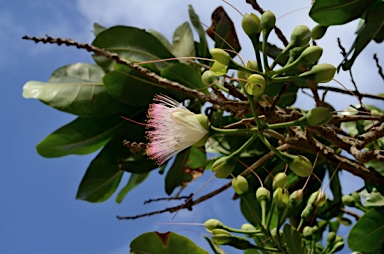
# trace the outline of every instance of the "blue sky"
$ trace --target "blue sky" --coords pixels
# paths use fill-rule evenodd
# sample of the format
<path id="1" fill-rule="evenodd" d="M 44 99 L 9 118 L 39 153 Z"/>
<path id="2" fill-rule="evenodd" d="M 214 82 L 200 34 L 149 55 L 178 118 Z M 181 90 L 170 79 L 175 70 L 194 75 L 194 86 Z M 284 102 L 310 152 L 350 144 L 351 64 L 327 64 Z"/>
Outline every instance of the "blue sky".
<path id="1" fill-rule="evenodd" d="M 227 191 L 219 196 L 217 201 L 204 203 L 194 208 L 193 212 L 181 211 L 173 221 L 173 214 L 165 214 L 135 221 L 117 221 L 115 215 L 132 215 L 173 206 L 169 203 L 142 206 L 144 199 L 165 196 L 163 184 L 164 178 L 154 171 L 149 180 L 129 194 L 122 204 L 116 204 L 113 197 L 105 203 L 95 204 L 75 200 L 77 188 L 88 165 L 96 154 L 49 159 L 40 157 L 35 150 L 36 144 L 53 131 L 76 117 L 53 109 L 38 101 L 21 98 L 22 86 L 29 80 L 46 81 L 54 70 L 64 65 L 79 62 L 93 62 L 89 53 L 71 48 L 43 45 L 21 40 L 22 35 L 41 36 L 48 34 L 90 43 L 93 38 L 91 32 L 93 21 L 111 27 L 118 24 L 158 30 L 170 39 L 176 27 L 188 19 L 187 5 L 192 4 L 203 22 L 210 26 L 210 15 L 217 6 L 222 5 L 233 19 L 242 42 L 244 56 L 252 56 L 252 48 L 241 30 L 239 14 L 219 0 L 204 1 L 203 6 L 199 0 L 186 1 L 166 0 L 161 1 L 83 0 L 50 1 L 46 0 L 19 0 L 3 2 L 0 11 L 0 78 L 3 91 L 1 95 L 1 119 L 0 126 L 3 142 L 1 153 L 3 164 L 0 173 L 0 253 L 14 254 L 19 253 L 129 253 L 129 242 L 141 233 L 155 230 L 163 232 L 172 230 L 198 241 L 208 248 L 200 235 L 206 233 L 203 227 L 162 225 L 158 222 L 203 222 L 213 216 L 232 226 L 240 226 L 244 221 L 239 214 L 238 203 L 231 200 L 232 191 Z M 369 56 L 361 56 L 356 63 L 356 80 L 364 92 L 384 92 L 383 83 L 375 74 L 365 75 L 374 65 L 371 54 L 378 51 L 378 45 L 372 44 L 367 50 Z M 342 60 L 334 39 L 340 35 L 346 42 L 351 40 L 356 23 L 347 26 L 352 30 L 336 28 L 329 31 L 325 39 L 318 44 L 326 49 L 322 61 L 337 64 Z M 315 24 L 307 18 L 308 8 L 278 19 L 277 24 L 285 31 L 290 31 L 299 24 L 305 24 L 312 28 Z M 272 9 L 278 17 L 298 8 L 308 6 L 309 2 L 292 1 L 258 1 L 266 9 Z M 353 97 L 335 96 L 328 99 L 339 109 L 343 109 L 349 104 L 358 103 Z M 188 195 L 200 188 L 211 175 L 208 171 L 204 178 L 190 185 L 184 193 Z M 243 13 L 251 11 L 250 6 L 240 1 L 230 1 Z M 226 183 L 215 179 L 201 193 L 206 193 Z M 348 76 L 343 74 L 337 77 L 346 86 L 351 87 Z M 309 109 L 314 106 L 304 99 L 296 104 Z M 346 194 L 361 184 L 356 183 L 344 190 Z M 380 58 L 383 66 L 384 55 L 381 50 Z"/>

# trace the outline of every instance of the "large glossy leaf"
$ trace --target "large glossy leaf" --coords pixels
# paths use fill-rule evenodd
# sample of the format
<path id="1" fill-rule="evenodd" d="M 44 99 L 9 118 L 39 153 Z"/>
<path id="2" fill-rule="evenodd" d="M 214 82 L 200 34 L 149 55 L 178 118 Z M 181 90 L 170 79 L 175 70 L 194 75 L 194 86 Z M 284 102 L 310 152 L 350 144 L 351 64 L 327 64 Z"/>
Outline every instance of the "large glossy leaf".
<path id="1" fill-rule="evenodd" d="M 125 187 L 121 189 L 116 198 L 116 202 L 119 203 L 123 202 L 122 201 L 128 193 L 128 192 L 136 187 L 140 184 L 149 176 L 149 172 L 143 174 L 131 173 L 130 177 Z"/>
<path id="2" fill-rule="evenodd" d="M 377 207 L 370 210 L 364 214 L 361 218 L 354 226 L 351 230 L 348 237 L 348 244 L 349 248 L 355 251 L 372 252 L 377 251 L 383 247 L 384 243 L 384 207 Z"/>
<path id="3" fill-rule="evenodd" d="M 194 27 L 199 36 L 199 39 L 200 41 L 198 45 L 197 55 L 201 57 L 208 57 L 209 55 L 208 48 L 208 44 L 206 38 L 205 32 L 203 27 L 200 21 L 199 17 L 195 12 L 192 6 L 193 5 L 188 5 L 189 16 L 192 24 Z"/>
<path id="4" fill-rule="evenodd" d="M 121 167 L 121 160 L 130 160 L 132 165 L 134 165 L 135 173 L 145 173 L 157 167 L 154 163 L 141 153 L 137 153 L 133 154 L 127 147 L 123 146 L 123 141 L 128 140 L 134 142 L 144 142 L 145 140 L 144 134 L 145 130 L 144 126 L 129 123 L 129 124 L 125 131 L 119 134 L 109 141 L 89 166 L 86 173 L 81 182 L 77 194 L 77 199 L 85 200 L 91 202 L 101 202 L 107 200 L 116 190 L 121 180 L 122 175 L 126 169 Z"/>
<path id="5" fill-rule="evenodd" d="M 126 127 L 127 121 L 122 119 L 119 115 L 110 115 L 112 116 L 88 118 L 78 118 L 66 125 L 58 129 L 48 136 L 37 145 L 37 150 L 40 155 L 48 158 L 66 156 L 64 155 L 75 154 L 80 155 L 92 153 L 104 146 L 114 135 L 120 132 Z M 127 112 L 123 115 L 131 115 L 135 114 L 136 109 L 132 109 L 133 112 Z"/>
<path id="6" fill-rule="evenodd" d="M 202 175 L 207 163 L 206 154 L 198 148 L 193 146 L 188 148 L 181 152 L 177 155 L 175 160 L 168 172 L 165 179 L 165 189 L 167 194 L 171 195 L 174 189 L 179 186 L 183 189 L 189 183 Z"/>
<path id="7" fill-rule="evenodd" d="M 338 25 L 344 24 L 353 20 L 361 16 L 362 14 L 375 0 L 316 0 L 312 6 L 309 14 L 311 18 L 320 24 L 325 26 Z"/>
<path id="8" fill-rule="evenodd" d="M 122 111 L 128 108 L 123 104 L 117 101 L 111 97 L 105 88 L 102 82 L 102 77 L 104 76 L 104 72 L 99 66 L 85 63 L 77 63 L 71 65 L 65 66 L 58 69 L 54 72 L 47 83 L 44 82 L 30 81 L 25 84 L 23 88 L 23 94 L 24 98 L 32 98 L 37 99 L 50 106 L 62 111 L 81 116 L 103 116 Z"/>
<path id="9" fill-rule="evenodd" d="M 152 100 L 155 94 L 159 94 L 160 93 L 165 94 L 170 93 L 165 89 L 159 87 L 157 83 L 137 72 L 124 65 L 115 65 L 115 70 L 110 72 L 104 76 L 103 81 L 106 88 L 113 98 L 128 105 L 135 106 L 144 106 L 149 104 Z"/>
<path id="10" fill-rule="evenodd" d="M 168 79 L 179 83 L 187 87 L 196 89 L 207 94 L 209 93 L 206 87 L 203 82 L 202 82 L 200 73 L 194 68 L 186 64 L 180 63 L 173 65 L 163 69 L 161 72 L 161 76 Z"/>
<path id="11" fill-rule="evenodd" d="M 173 49 L 172 50 L 172 45 L 164 35 L 157 31 L 153 29 L 149 29 L 148 32 L 157 38 L 171 53 Z"/>
<path id="12" fill-rule="evenodd" d="M 130 253 L 133 254 L 154 253 L 159 254 L 173 254 L 177 253 L 200 254 L 207 254 L 208 252 L 202 249 L 186 237 L 177 234 L 172 232 L 161 233 L 157 232 L 149 232 L 141 235 L 136 238 L 131 242 L 130 247 L 131 248 Z"/>
<path id="13" fill-rule="evenodd" d="M 236 31 L 233 23 L 223 8 L 223 7 L 219 6 L 212 14 L 212 22 L 211 27 L 207 30 L 207 34 L 215 41 L 215 48 L 228 49 L 232 51 L 239 52 L 241 49 L 238 39 Z M 231 56 L 235 56 L 237 54 L 233 52 L 229 52 Z"/>
<path id="14" fill-rule="evenodd" d="M 129 60 L 133 62 L 143 62 L 170 58 L 174 58 L 174 56 L 156 37 L 144 30 L 132 27 L 120 26 L 116 26 L 107 29 L 97 35 L 96 39 L 91 44 L 97 47 L 106 49 L 111 52 L 117 53 L 121 57 Z M 104 69 L 111 70 L 114 63 L 112 60 L 99 56 L 94 56 L 95 61 Z M 151 70 L 157 71 L 163 69 L 163 68 L 172 64 L 172 62 L 167 61 L 165 62 L 160 62 L 153 64 L 147 65 Z"/>
<path id="15" fill-rule="evenodd" d="M 303 254 L 307 253 L 307 249 L 304 246 L 301 235 L 300 234 L 297 230 L 290 225 L 286 223 L 283 229 L 283 234 L 285 242 L 287 243 L 288 249 L 290 252 L 288 253 Z"/>
<path id="16" fill-rule="evenodd" d="M 188 22 L 185 22 L 177 28 L 174 33 L 173 38 L 173 48 L 172 53 L 177 57 L 193 57 L 195 56 L 195 52 L 194 41 L 192 31 Z"/>

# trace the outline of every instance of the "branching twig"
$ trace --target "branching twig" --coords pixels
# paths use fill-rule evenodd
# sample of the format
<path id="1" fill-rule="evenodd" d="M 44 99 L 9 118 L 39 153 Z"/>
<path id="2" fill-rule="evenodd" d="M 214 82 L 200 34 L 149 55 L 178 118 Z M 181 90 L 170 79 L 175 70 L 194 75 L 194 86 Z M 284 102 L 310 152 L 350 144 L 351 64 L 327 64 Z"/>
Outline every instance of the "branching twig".
<path id="1" fill-rule="evenodd" d="M 376 53 L 373 55 L 373 57 L 376 63 L 376 65 L 378 69 L 378 73 L 381 77 L 384 81 L 384 75 L 383 70 L 380 64 L 379 65 L 379 60 Z"/>
<path id="2" fill-rule="evenodd" d="M 329 91 L 336 92 L 349 95 L 355 96 L 358 91 L 352 91 L 344 90 L 339 88 L 324 86 L 318 86 L 317 89 L 321 90 L 325 90 Z M 364 93 L 359 93 L 360 96 L 363 97 L 380 100 L 384 100 L 384 96 L 370 94 Z M 305 89 L 309 89 L 309 87 L 301 87 L 299 88 Z"/>

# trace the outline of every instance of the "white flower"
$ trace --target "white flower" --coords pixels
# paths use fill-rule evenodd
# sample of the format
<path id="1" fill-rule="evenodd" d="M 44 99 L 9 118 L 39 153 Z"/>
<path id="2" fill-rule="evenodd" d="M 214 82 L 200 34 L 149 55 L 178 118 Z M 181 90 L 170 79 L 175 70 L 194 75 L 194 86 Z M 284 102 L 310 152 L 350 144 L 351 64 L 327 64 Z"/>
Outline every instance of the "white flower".
<path id="1" fill-rule="evenodd" d="M 175 100 L 164 95 L 156 95 L 155 100 L 159 102 L 151 104 L 148 112 L 149 120 L 146 126 L 150 129 L 147 134 L 150 141 L 147 148 L 147 155 L 156 161 L 160 165 L 181 151 L 192 145 L 204 145 L 208 131 L 208 117 L 203 114 L 196 114 L 190 111 Z"/>

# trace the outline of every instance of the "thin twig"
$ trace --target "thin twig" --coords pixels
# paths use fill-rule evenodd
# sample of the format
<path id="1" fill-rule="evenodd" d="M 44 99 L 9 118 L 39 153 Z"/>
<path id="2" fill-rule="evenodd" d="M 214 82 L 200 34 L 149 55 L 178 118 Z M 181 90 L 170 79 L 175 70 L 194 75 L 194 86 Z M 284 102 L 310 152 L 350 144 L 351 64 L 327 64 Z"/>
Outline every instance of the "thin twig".
<path id="1" fill-rule="evenodd" d="M 378 69 L 378 73 L 381 77 L 384 81 L 384 75 L 383 70 L 380 64 L 379 65 L 379 60 L 376 53 L 373 55 L 373 57 L 376 63 L 376 65 Z"/>

